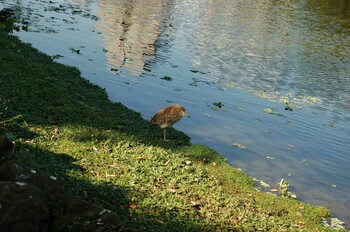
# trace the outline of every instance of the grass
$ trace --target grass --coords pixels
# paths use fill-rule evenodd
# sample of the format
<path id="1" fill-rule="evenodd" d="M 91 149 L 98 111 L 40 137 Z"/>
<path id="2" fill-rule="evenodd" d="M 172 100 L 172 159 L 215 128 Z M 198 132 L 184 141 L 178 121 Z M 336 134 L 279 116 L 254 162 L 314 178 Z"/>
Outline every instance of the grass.
<path id="1" fill-rule="evenodd" d="M 132 228 L 143 231 L 333 231 L 322 226 L 322 219 L 331 216 L 327 209 L 302 203 L 296 200 L 276 197 L 270 194 L 258 192 L 254 188 L 254 182 L 242 172 L 229 166 L 219 154 L 206 146 L 190 144 L 189 137 L 181 132 L 171 129 L 172 140 L 168 143 L 162 140 L 162 130 L 156 127 L 148 128 L 148 122 L 143 119 L 140 114 L 129 109 L 120 103 L 114 103 L 109 100 L 104 90 L 80 77 L 79 71 L 75 68 L 56 63 L 48 56 L 21 42 L 17 38 L 8 35 L 0 30 L 0 132 L 16 142 L 13 156 L 60 179 L 68 189 L 87 200 L 117 212 L 121 216 L 123 223 L 122 228 Z"/>

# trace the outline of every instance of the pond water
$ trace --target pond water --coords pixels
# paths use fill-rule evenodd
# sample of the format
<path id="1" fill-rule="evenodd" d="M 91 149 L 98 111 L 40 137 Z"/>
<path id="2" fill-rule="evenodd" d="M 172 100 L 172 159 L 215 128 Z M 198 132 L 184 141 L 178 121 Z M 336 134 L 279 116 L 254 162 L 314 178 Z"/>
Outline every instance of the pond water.
<path id="1" fill-rule="evenodd" d="M 120 102 L 141 113 L 148 120 L 159 109 L 174 102 L 184 105 L 192 119 L 185 118 L 174 126 L 189 135 L 194 143 L 206 144 L 222 154 L 232 166 L 243 169 L 249 175 L 269 184 L 271 188 L 278 188 L 278 184 L 282 178 L 289 182 L 291 191 L 296 193 L 300 200 L 329 208 L 335 216 L 346 222 L 346 226 L 350 227 L 350 142 L 350 0 L 291 0 L 285 1 L 267 0 L 257 1 L 163 0 L 159 1 L 145 0 L 126 1 L 108 0 L 0 0 L 0 9 L 4 7 L 16 8 L 20 13 L 22 30 L 13 33 L 24 41 L 52 56 L 60 62 L 78 67 L 85 78 L 105 88 L 112 101 Z M 270 189 L 261 187 L 265 192 Z"/>

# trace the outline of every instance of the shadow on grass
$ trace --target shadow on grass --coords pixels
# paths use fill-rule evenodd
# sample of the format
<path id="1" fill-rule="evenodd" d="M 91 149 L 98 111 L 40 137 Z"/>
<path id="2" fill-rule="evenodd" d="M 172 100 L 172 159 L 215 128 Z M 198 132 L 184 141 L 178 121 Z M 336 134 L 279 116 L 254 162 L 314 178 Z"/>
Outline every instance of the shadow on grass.
<path id="1" fill-rule="evenodd" d="M 122 225 L 122 229 L 126 229 L 135 228 L 141 231 L 215 231 L 215 226 L 208 225 L 204 226 L 190 220 L 188 216 L 179 214 L 175 206 L 172 210 L 159 209 L 157 212 L 146 213 L 133 206 L 134 190 L 132 184 L 128 187 L 122 187 L 115 184 L 107 179 L 96 183 L 92 182 L 87 176 L 92 174 L 89 172 L 94 171 L 94 164 L 90 164 L 85 167 L 78 165 L 78 160 L 68 153 L 56 153 L 39 147 L 33 140 L 36 136 L 38 139 L 41 135 L 26 131 L 17 123 L 0 128 L 2 132 L 7 133 L 12 132 L 16 140 L 15 152 L 7 159 L 17 159 L 33 167 L 43 171 L 58 178 L 64 184 L 66 189 L 88 201 L 113 211 L 121 216 L 122 224 L 124 221 L 126 225 Z M 75 140 L 80 141 L 85 140 L 102 141 L 107 138 L 102 135 L 96 138 L 94 135 L 92 139 L 88 133 L 95 134 L 94 129 L 86 129 L 86 134 L 83 129 L 82 135 L 74 135 Z M 63 230 L 67 227 L 63 223 L 61 228 L 57 228 Z M 143 191 L 144 197 L 150 193 Z M 135 191 L 138 196 L 141 191 Z M 65 214 L 61 210 L 59 213 Z M 117 176 L 112 178 L 119 178 Z"/>

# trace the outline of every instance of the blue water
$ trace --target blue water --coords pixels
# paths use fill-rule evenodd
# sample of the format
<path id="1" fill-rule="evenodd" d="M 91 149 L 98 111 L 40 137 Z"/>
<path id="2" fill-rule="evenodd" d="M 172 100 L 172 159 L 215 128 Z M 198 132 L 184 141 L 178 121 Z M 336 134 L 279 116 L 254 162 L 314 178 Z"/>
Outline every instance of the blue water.
<path id="1" fill-rule="evenodd" d="M 182 104 L 190 115 L 191 119 L 185 118 L 174 126 L 189 135 L 194 143 L 206 144 L 221 153 L 233 167 L 240 168 L 250 175 L 269 184 L 273 188 L 278 188 L 279 181 L 283 178 L 289 182 L 291 190 L 304 202 L 326 206 L 336 216 L 350 225 L 350 173 L 348 169 L 350 162 L 350 5 L 349 1 L 314 0 L 306 1 L 171 1 L 58 0 L 54 1 L 24 0 L 16 1 L 0 0 L 0 7 L 15 7 L 21 12 L 20 17 L 29 23 L 28 31 L 13 32 L 23 40 L 50 55 L 60 55 L 57 61 L 78 67 L 85 78 L 105 88 L 112 101 L 120 102 L 141 113 L 145 119 L 150 119 L 155 112 L 172 102 Z M 285 101 L 289 102 L 292 111 L 285 110 Z M 222 102 L 223 108 L 215 108 L 214 102 Z M 171 81 L 162 80 L 163 76 L 171 76 Z M 265 113 L 264 109 L 272 110 L 273 114 Z M 240 148 L 232 144 L 241 144 L 245 148 Z"/>

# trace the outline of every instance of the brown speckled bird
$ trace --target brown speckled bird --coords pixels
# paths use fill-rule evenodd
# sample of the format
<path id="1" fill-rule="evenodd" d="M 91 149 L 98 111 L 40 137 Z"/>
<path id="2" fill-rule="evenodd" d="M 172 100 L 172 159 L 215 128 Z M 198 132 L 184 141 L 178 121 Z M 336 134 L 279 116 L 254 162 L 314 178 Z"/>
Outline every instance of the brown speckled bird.
<path id="1" fill-rule="evenodd" d="M 152 125 L 158 125 L 161 127 L 160 128 L 164 129 L 164 140 L 167 141 L 166 138 L 166 130 L 167 128 L 171 128 L 173 124 L 177 122 L 184 116 L 190 117 L 186 112 L 184 107 L 180 105 L 176 104 L 165 107 L 165 108 L 162 109 L 154 115 L 150 121 L 151 126 Z"/>

